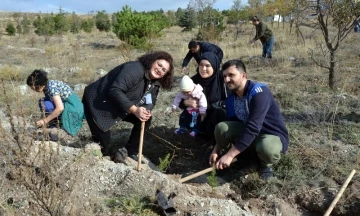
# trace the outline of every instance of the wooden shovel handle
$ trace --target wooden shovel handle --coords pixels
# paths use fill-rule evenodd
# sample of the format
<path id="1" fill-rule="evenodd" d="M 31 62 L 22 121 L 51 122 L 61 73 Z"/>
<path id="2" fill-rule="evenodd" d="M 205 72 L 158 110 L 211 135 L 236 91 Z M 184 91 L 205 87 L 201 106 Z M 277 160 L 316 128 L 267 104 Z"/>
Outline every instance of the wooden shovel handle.
<path id="1" fill-rule="evenodd" d="M 197 177 L 210 172 L 214 169 L 216 168 L 210 167 L 208 168 L 207 168 L 203 170 L 196 173 L 190 175 L 186 177 L 180 179 L 179 182 L 182 183 Z M 237 158 L 234 158 L 231 163 L 231 164 L 237 161 Z"/>
<path id="2" fill-rule="evenodd" d="M 207 168 L 203 170 L 188 176 L 181 179 L 178 181 L 181 183 L 185 182 L 189 180 L 197 177 L 210 172 L 213 170 L 213 167 L 208 167 L 210 168 Z"/>
<path id="3" fill-rule="evenodd" d="M 342 195 L 349 183 L 353 177 L 356 171 L 355 170 L 354 168 L 344 183 L 336 196 L 325 213 L 324 216 L 329 216 L 331 212 Z"/>
<path id="4" fill-rule="evenodd" d="M 140 171 L 141 169 L 142 152 L 143 146 L 144 131 L 145 125 L 145 121 L 142 121 L 141 124 L 141 128 L 140 139 L 139 143 L 138 158 L 137 170 Z"/>

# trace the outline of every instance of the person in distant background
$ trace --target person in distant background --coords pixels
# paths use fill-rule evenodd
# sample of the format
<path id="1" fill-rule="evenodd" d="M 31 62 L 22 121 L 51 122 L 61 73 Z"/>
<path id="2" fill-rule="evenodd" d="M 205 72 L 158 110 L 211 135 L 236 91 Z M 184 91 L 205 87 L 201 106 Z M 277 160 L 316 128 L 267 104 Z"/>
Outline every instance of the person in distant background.
<path id="1" fill-rule="evenodd" d="M 354 28 L 354 32 L 357 32 L 355 33 L 359 32 L 360 28 L 360 22 L 358 19 L 355 23 Z"/>
<path id="2" fill-rule="evenodd" d="M 272 50 L 274 42 L 274 37 L 272 32 L 266 24 L 260 21 L 260 20 L 257 16 L 253 16 L 251 20 L 256 29 L 256 33 L 255 37 L 251 40 L 250 39 L 249 44 L 253 45 L 255 41 L 260 40 L 262 44 L 263 48 L 262 55 L 263 58 L 267 58 L 271 59 L 272 57 Z"/>
<path id="3" fill-rule="evenodd" d="M 206 42 L 189 41 L 188 48 L 189 50 L 183 61 L 182 66 L 182 72 L 184 73 L 186 70 L 186 68 L 191 59 L 194 57 L 198 65 L 200 63 L 201 57 L 205 52 L 211 52 L 215 54 L 219 60 L 220 64 L 221 64 L 223 57 L 223 52 L 221 48 L 216 45 Z"/>
<path id="4" fill-rule="evenodd" d="M 161 51 L 157 51 L 142 55 L 135 61 L 131 61 L 123 63 L 113 69 L 104 76 L 96 81 L 88 85 L 85 89 L 82 101 L 84 105 L 86 119 L 90 128 L 93 140 L 100 143 L 101 149 L 103 156 L 110 156 L 114 162 L 123 162 L 127 156 L 137 161 L 139 144 L 141 129 L 141 122 L 145 122 L 146 129 L 150 126 L 152 116 L 151 111 L 155 106 L 160 88 L 169 89 L 172 87 L 173 79 L 173 58 L 169 53 Z M 114 154 L 110 152 L 111 136 L 111 128 L 124 121 L 134 124 L 129 139 L 125 147 L 118 149 Z"/>
<path id="5" fill-rule="evenodd" d="M 80 129 L 81 129 L 84 117 L 84 110 L 83 105 L 80 100 L 76 93 L 71 89 L 69 85 L 61 81 L 55 80 L 49 80 L 47 76 L 47 72 L 40 70 L 35 70 L 27 77 L 27 84 L 31 89 L 35 91 L 44 93 L 45 97 L 39 100 L 39 104 L 41 111 L 45 114 L 42 119 L 38 120 L 35 124 L 39 127 L 46 125 L 50 128 L 59 127 L 63 129 L 72 136 L 76 135 Z M 56 121 L 56 119 L 60 119 L 60 121 Z"/>

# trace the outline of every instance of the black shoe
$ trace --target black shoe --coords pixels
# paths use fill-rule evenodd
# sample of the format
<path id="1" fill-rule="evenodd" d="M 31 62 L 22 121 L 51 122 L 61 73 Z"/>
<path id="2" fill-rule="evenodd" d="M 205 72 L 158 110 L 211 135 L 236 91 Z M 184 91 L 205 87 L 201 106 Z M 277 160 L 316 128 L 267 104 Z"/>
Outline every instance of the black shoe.
<path id="1" fill-rule="evenodd" d="M 125 160 L 128 155 L 127 149 L 123 147 L 123 148 L 118 149 L 111 159 L 116 163 L 125 163 Z"/>
<path id="2" fill-rule="evenodd" d="M 264 181 L 271 179 L 269 178 L 273 177 L 273 171 L 271 167 L 267 167 L 260 170 L 260 177 L 264 180 L 266 180 Z"/>
<path id="3" fill-rule="evenodd" d="M 50 131 L 49 136 L 50 141 L 57 142 L 59 140 L 58 136 L 55 132 L 51 132 Z"/>
<path id="4" fill-rule="evenodd" d="M 134 155 L 129 155 L 129 157 L 137 162 L 138 162 L 138 154 L 132 154 Z M 141 164 L 148 164 L 149 162 L 148 158 L 147 160 L 143 155 L 141 159 Z"/>

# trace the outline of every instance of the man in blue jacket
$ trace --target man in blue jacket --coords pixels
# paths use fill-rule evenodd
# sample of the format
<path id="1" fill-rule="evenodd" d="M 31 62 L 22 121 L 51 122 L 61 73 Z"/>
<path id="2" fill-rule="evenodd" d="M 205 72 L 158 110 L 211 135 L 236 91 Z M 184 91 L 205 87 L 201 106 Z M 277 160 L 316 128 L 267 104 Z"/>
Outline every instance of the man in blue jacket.
<path id="1" fill-rule="evenodd" d="M 215 163 L 216 169 L 223 169 L 229 167 L 233 159 L 247 148 L 255 150 L 257 155 L 260 160 L 260 175 L 263 179 L 267 179 L 273 176 L 272 165 L 276 163 L 280 160 L 281 154 L 286 152 L 288 147 L 288 133 L 278 106 L 274 99 L 270 90 L 265 84 L 257 83 L 247 79 L 246 67 L 242 61 L 238 60 L 230 60 L 222 66 L 224 81 L 232 93 L 226 100 L 227 121 L 219 123 L 215 129 L 215 134 L 216 144 L 209 159 L 210 165 Z M 228 151 L 218 160 L 219 153 L 223 150 Z"/>
<path id="2" fill-rule="evenodd" d="M 219 59 L 221 64 L 223 57 L 223 52 L 221 48 L 216 45 L 206 42 L 204 42 L 190 41 L 188 45 L 189 52 L 188 52 L 183 61 L 182 66 L 182 72 L 185 72 L 187 66 L 191 59 L 194 57 L 197 63 L 198 63 L 199 65 L 202 54 L 206 52 L 210 52 L 214 53 Z"/>

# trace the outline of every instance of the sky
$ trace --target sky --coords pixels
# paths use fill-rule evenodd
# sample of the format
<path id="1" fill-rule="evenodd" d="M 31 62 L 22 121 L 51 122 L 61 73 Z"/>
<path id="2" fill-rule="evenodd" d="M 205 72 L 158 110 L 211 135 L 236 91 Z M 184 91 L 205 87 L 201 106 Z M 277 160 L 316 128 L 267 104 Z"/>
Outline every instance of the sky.
<path id="1" fill-rule="evenodd" d="M 80 14 L 86 14 L 92 11 L 99 11 L 104 10 L 109 13 L 120 11 L 124 5 L 129 5 L 133 10 L 140 11 L 146 11 L 157 10 L 161 8 L 165 11 L 170 10 L 175 10 L 180 7 L 185 9 L 190 0 L 1 0 L 0 7 L 0 11 L 17 12 L 35 12 L 50 13 L 52 12 L 57 13 L 60 5 L 64 11 L 69 12 L 74 12 Z M 233 3 L 233 0 L 217 0 L 214 6 L 214 8 L 219 10 L 230 9 Z M 241 0 L 244 6 L 247 2 L 247 0 Z"/>

